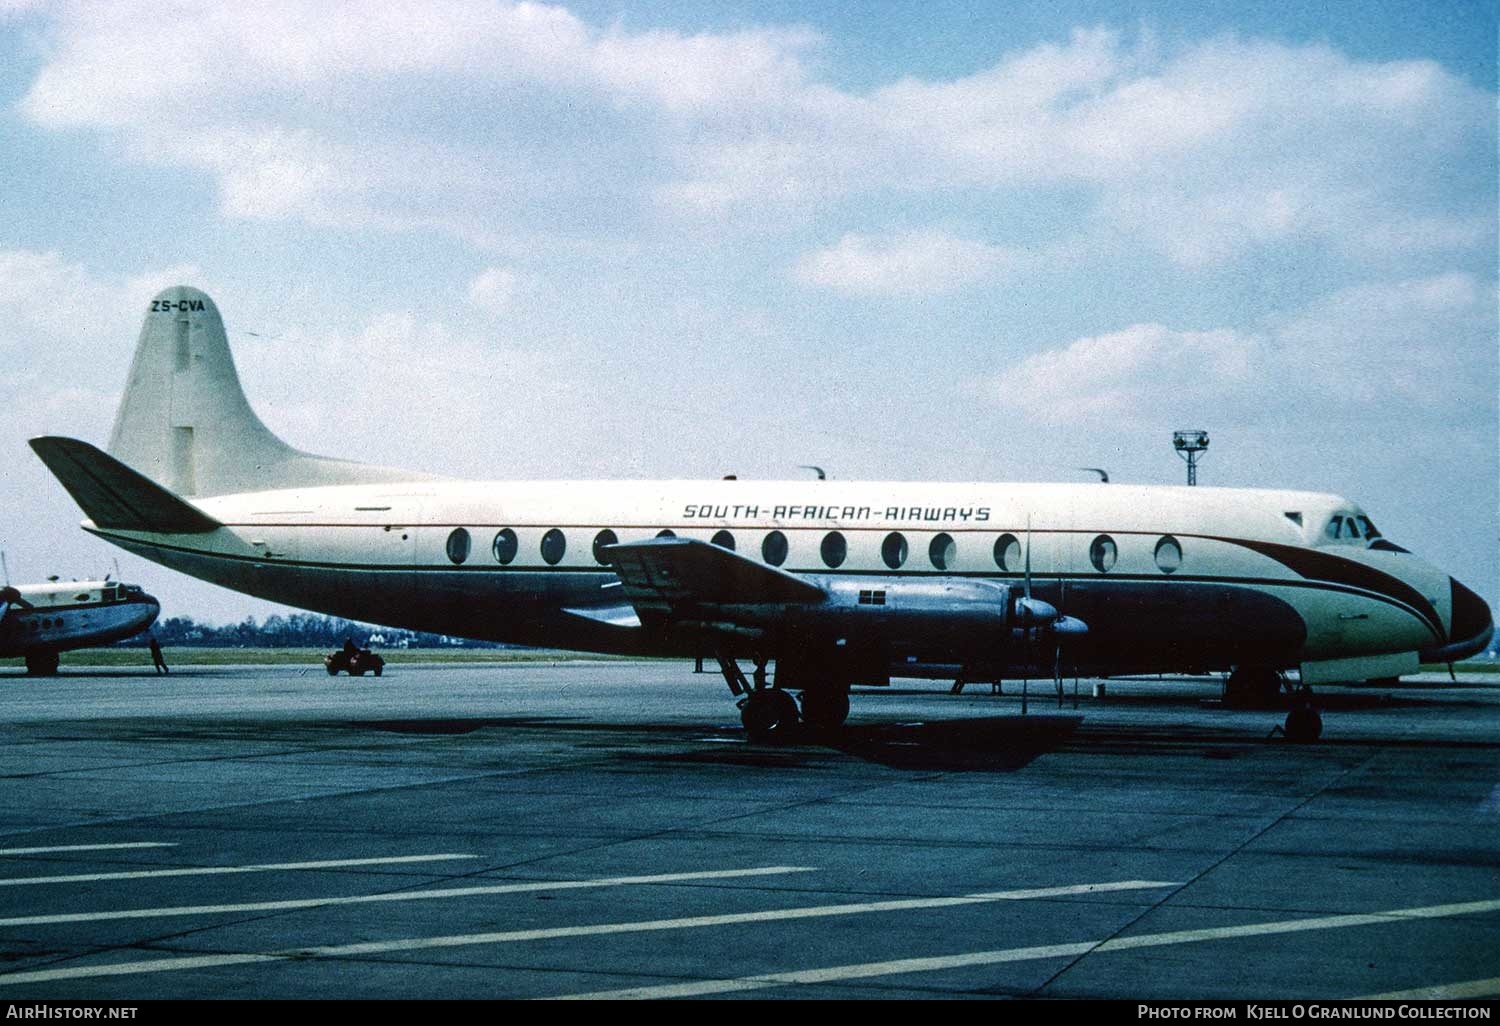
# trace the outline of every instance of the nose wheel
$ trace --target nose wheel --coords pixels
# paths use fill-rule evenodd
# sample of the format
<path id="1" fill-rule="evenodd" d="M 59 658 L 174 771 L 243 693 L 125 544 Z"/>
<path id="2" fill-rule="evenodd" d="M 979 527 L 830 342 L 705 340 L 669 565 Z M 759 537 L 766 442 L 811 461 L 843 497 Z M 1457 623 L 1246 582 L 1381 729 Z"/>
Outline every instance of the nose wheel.
<path id="1" fill-rule="evenodd" d="M 1305 685 L 1296 693 L 1293 706 L 1286 718 L 1283 730 L 1288 740 L 1300 743 L 1310 743 L 1318 740 L 1321 735 L 1322 723 L 1320 714 L 1311 704 L 1312 693 L 1310 688 Z"/>

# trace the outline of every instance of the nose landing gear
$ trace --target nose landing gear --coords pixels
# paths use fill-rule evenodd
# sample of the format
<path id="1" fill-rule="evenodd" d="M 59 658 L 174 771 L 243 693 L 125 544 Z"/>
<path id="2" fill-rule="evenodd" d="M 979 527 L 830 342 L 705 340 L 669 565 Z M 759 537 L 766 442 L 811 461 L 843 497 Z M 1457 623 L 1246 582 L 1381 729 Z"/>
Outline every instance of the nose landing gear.
<path id="1" fill-rule="evenodd" d="M 1311 704 L 1312 692 L 1308 685 L 1303 685 L 1295 694 L 1292 707 L 1285 720 L 1284 733 L 1288 740 L 1299 743 L 1309 743 L 1318 740 L 1321 734 L 1322 722 L 1320 714 Z"/>

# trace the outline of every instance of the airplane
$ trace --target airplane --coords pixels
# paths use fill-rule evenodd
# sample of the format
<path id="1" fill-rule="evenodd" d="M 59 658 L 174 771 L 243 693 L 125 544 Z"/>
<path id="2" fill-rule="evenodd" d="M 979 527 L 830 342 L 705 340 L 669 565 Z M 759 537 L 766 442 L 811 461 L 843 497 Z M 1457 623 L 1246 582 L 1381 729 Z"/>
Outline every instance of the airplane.
<path id="1" fill-rule="evenodd" d="M 1460 582 L 1384 538 L 1360 507 L 1336 495 L 1298 491 L 1080 484 L 799 481 L 466 481 L 313 455 L 290 447 L 263 424 L 244 396 L 215 303 L 199 289 L 176 285 L 151 300 L 106 453 L 85 441 L 49 435 L 29 443 L 86 514 L 84 529 L 146 559 L 249 595 L 366 622 L 524 645 L 621 654 L 716 658 L 752 741 L 774 740 L 800 727 L 836 730 L 848 716 L 850 685 L 956 673 L 973 682 L 1070 667 L 1076 674 L 1226 670 L 1229 695 L 1276 696 L 1293 670 L 1303 685 L 1397 677 L 1426 662 L 1451 662 L 1483 650 L 1495 631 L 1488 604 Z M 1322 721 L 1304 694 L 1286 717 L 1287 735 L 1316 740 Z"/>
<path id="2" fill-rule="evenodd" d="M 28 675 L 49 675 L 57 673 L 61 651 L 105 645 L 134 636 L 152 625 L 161 611 L 158 601 L 139 586 L 110 580 L 61 582 L 54 578 L 45 583 L 0 587 L 0 658 L 24 657 Z"/>

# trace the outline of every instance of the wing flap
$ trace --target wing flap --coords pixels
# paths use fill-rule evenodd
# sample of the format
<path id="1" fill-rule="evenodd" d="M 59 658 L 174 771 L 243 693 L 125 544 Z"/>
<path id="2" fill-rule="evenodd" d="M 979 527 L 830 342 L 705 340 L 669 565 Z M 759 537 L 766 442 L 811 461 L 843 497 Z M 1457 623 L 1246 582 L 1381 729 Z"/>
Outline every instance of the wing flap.
<path id="1" fill-rule="evenodd" d="M 642 626 L 635 607 L 629 604 L 590 607 L 566 607 L 562 609 L 564 613 L 596 623 L 614 627 L 629 628 L 637 628 Z"/>
<path id="2" fill-rule="evenodd" d="M 627 596 L 639 613 L 664 614 L 672 619 L 689 619 L 706 607 L 784 603 L 810 603 L 823 601 L 826 595 L 820 587 L 793 574 L 760 563 L 716 545 L 694 539 L 661 538 L 609 546 L 604 551 L 619 576 Z"/>
<path id="3" fill-rule="evenodd" d="M 64 437 L 48 436 L 31 439 L 29 444 L 97 527 L 108 529 L 189 534 L 210 532 L 220 527 L 220 523 L 160 485 L 88 443 Z"/>

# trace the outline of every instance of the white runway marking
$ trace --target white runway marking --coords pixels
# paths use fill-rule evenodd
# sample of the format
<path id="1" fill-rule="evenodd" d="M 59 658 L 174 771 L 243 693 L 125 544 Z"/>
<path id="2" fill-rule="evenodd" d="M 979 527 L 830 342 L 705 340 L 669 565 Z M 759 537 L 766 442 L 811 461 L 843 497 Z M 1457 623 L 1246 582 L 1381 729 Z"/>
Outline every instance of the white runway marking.
<path id="1" fill-rule="evenodd" d="M 11 878 L 0 878 L 0 887 L 66 883 L 75 883 L 189 876 L 220 875 L 284 871 L 310 870 L 379 865 L 409 864 L 437 861 L 474 859 L 477 855 L 444 853 L 439 854 L 265 864 L 240 866 L 204 867 L 189 867 L 149 870 Z"/>
<path id="2" fill-rule="evenodd" d="M 821 984 L 874 977 L 936 971 L 1013 962 L 1061 958 L 1234 938 L 1394 923 L 1406 919 L 1430 919 L 1500 910 L 1500 899 L 1476 902 L 1392 910 L 1378 913 L 1329 916 L 1226 927 L 1136 935 L 1098 941 L 963 953 L 952 955 L 855 964 L 719 980 L 700 981 L 564 995 L 560 999 L 653 999 L 694 997 L 793 985 Z"/>
<path id="3" fill-rule="evenodd" d="M 54 846 L 0 849 L 0 856 L 21 855 L 64 852 L 96 851 L 172 847 L 178 846 L 171 842 L 133 842 L 125 843 Z"/>
<path id="4" fill-rule="evenodd" d="M 1488 979 L 1460 982 L 1407 990 L 1389 992 L 1361 997 L 1353 1000 L 1378 1001 L 1429 1000 L 1461 1000 L 1496 997 L 1500 995 L 1500 977 Z"/>
<path id="5" fill-rule="evenodd" d="M 1126 881 L 986 893 L 952 897 L 892 900 L 667 919 L 404 939 L 309 948 L 280 952 L 191 956 L 32 971 L 0 975 L 0 986 L 104 976 L 138 974 L 230 966 L 293 958 L 325 957 L 332 958 L 551 939 L 698 928 L 738 924 L 947 907 L 1082 894 L 1174 887 L 1175 883 L 1155 881 Z"/>
<path id="6" fill-rule="evenodd" d="M 414 901 L 505 894 L 742 878 L 814 871 L 814 867 L 772 866 L 729 870 L 713 870 L 651 875 L 557 881 L 532 881 L 427 890 L 304 899 L 291 899 L 232 904 L 165 907 L 53 914 L 0 919 L 0 927 L 233 913 L 292 910 L 356 904 Z"/>

